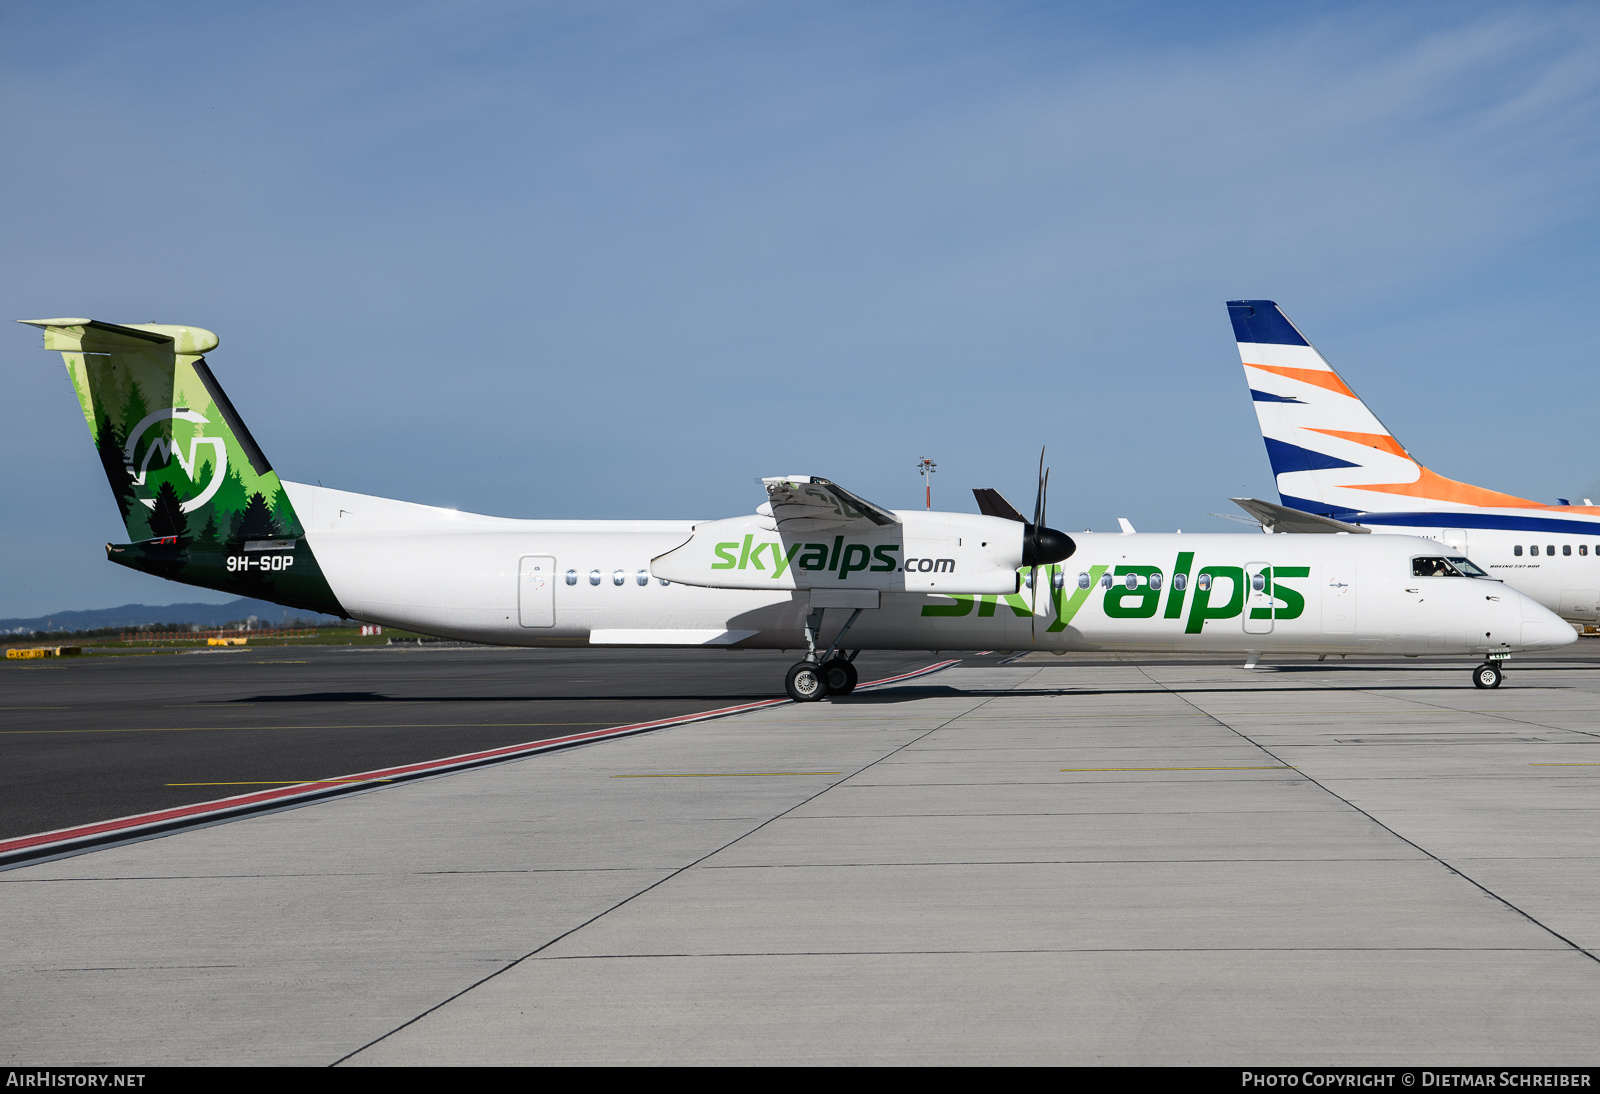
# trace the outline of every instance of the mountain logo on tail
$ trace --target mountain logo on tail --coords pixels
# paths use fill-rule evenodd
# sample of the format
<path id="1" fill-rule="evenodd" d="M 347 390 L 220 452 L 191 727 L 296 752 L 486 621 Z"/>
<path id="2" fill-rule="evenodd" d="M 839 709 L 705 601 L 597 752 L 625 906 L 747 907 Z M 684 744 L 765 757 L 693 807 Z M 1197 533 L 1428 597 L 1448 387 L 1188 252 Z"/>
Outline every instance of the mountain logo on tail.
<path id="1" fill-rule="evenodd" d="M 123 462 L 134 487 L 145 487 L 152 459 L 159 456 L 165 465 L 175 460 L 192 483 L 203 469 L 198 455 L 202 445 L 211 448 L 214 459 L 205 463 L 211 470 L 210 478 L 197 495 L 178 504 L 182 513 L 189 514 L 202 507 L 213 498 L 224 482 L 227 470 L 226 444 L 222 438 L 201 436 L 198 432 L 191 437 L 187 459 L 180 445 L 171 435 L 171 426 L 150 441 L 143 458 L 136 466 L 135 459 L 140 441 L 152 427 L 174 420 L 186 421 L 198 426 L 209 424 L 209 419 L 198 412 L 182 407 L 153 411 L 130 430 L 123 454 Z M 138 498 L 146 508 L 156 509 L 157 498 Z"/>

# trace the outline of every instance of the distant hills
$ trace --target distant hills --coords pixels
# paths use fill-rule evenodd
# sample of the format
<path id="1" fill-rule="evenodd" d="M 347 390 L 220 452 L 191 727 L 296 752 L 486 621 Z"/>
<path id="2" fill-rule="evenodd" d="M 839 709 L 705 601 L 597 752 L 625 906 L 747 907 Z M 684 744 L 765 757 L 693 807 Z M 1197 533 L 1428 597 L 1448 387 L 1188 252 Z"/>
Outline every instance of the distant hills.
<path id="1" fill-rule="evenodd" d="M 0 634 L 16 634 L 83 631 L 113 627 L 135 628 L 143 625 L 166 624 L 196 624 L 205 628 L 214 628 L 255 616 L 261 625 L 279 626 L 298 621 L 310 625 L 330 625 L 339 621 L 336 617 L 285 607 L 269 602 L 247 598 L 240 598 L 223 604 L 189 603 L 158 605 L 130 604 L 112 608 L 60 612 L 41 617 L 0 619 Z"/>

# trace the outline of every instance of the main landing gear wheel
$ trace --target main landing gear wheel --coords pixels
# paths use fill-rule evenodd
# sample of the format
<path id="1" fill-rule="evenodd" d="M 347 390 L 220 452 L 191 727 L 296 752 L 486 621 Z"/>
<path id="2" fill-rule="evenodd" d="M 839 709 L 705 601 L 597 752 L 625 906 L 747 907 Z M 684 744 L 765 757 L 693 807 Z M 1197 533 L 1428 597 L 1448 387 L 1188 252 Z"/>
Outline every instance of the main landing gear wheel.
<path id="1" fill-rule="evenodd" d="M 813 661 L 802 661 L 792 666 L 786 674 L 785 687 L 790 698 L 797 702 L 812 702 L 819 701 L 827 695 L 829 690 L 822 669 Z"/>
<path id="2" fill-rule="evenodd" d="M 851 662 L 842 657 L 836 657 L 822 665 L 821 670 L 828 695 L 846 695 L 853 691 L 858 681 L 858 673 Z"/>
<path id="3" fill-rule="evenodd" d="M 1504 676 L 1503 671 L 1497 666 L 1491 663 L 1486 663 L 1473 670 L 1473 683 L 1478 689 L 1493 688 L 1498 688 L 1502 683 Z"/>

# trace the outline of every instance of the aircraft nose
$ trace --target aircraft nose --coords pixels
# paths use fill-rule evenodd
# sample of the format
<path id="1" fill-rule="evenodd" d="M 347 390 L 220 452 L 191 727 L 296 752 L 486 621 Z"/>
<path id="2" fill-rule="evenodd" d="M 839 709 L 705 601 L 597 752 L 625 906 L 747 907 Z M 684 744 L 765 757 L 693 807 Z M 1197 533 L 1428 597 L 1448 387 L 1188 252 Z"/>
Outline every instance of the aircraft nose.
<path id="1" fill-rule="evenodd" d="M 1557 649 L 1577 642 L 1578 634 L 1572 626 L 1552 613 L 1545 611 L 1546 618 L 1538 619 L 1523 619 L 1521 631 L 1521 646 L 1530 649 Z"/>

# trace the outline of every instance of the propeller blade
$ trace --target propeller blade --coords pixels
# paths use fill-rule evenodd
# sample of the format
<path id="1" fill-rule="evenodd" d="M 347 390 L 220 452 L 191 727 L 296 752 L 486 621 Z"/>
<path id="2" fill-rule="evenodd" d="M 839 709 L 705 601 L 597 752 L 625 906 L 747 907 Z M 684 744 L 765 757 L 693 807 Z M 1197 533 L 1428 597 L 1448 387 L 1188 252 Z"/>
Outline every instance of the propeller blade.
<path id="1" fill-rule="evenodd" d="M 1036 495 L 1036 502 L 1033 523 L 1036 527 L 1040 524 L 1042 511 L 1045 471 L 1044 464 L 1045 450 L 1042 446 L 1039 464 L 1039 486 Z"/>
<path id="2" fill-rule="evenodd" d="M 1045 507 L 1048 477 L 1048 470 L 1044 465 L 1046 447 L 1042 446 L 1039 467 L 1039 477 L 1033 521 L 1028 533 L 1032 540 L 1030 554 L 1035 560 L 1030 569 L 1030 577 L 1029 582 L 1031 595 L 1030 612 L 1030 644 L 1036 646 L 1038 583 L 1039 566 L 1036 561 L 1039 554 Z"/>
<path id="3" fill-rule="evenodd" d="M 1039 567 L 1036 565 L 1031 568 L 1030 579 L 1031 594 L 1030 613 L 1030 644 L 1036 645 L 1037 602 L 1038 592 L 1038 577 Z"/>
<path id="4" fill-rule="evenodd" d="M 1046 467 L 1040 487 L 1039 516 L 1035 526 L 1044 527 L 1046 523 L 1048 480 L 1050 469 Z"/>

